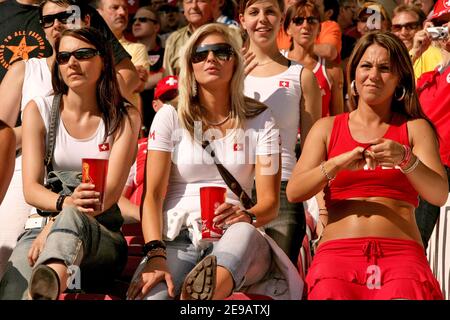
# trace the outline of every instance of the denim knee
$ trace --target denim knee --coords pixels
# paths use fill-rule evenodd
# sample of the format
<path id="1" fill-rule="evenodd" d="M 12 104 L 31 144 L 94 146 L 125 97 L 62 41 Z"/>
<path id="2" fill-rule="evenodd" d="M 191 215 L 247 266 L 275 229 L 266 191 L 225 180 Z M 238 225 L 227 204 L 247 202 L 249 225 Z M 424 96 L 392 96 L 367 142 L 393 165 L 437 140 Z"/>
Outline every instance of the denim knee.
<path id="1" fill-rule="evenodd" d="M 240 288 L 244 282 L 247 273 L 256 256 L 260 254 L 263 249 L 269 250 L 267 242 L 257 229 L 249 223 L 240 222 L 232 225 L 228 228 L 220 240 L 214 244 L 212 252 L 217 258 L 217 264 L 227 269 L 231 274 L 236 288 Z"/>

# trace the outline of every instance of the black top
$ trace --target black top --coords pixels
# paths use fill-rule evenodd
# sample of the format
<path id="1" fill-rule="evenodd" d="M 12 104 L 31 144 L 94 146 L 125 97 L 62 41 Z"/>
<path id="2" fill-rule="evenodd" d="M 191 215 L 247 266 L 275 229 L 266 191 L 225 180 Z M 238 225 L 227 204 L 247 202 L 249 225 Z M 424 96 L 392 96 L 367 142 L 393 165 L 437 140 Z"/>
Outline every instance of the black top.
<path id="1" fill-rule="evenodd" d="M 39 22 L 39 13 L 38 6 L 32 5 L 24 5 L 19 3 L 15 0 L 7 0 L 4 2 L 0 3 L 0 83 L 11 64 L 17 61 L 24 60 L 35 57 L 40 58 L 47 57 L 52 54 L 52 50 L 51 46 L 46 39 L 44 31 Z M 105 22 L 98 12 L 93 8 L 88 6 L 88 13 L 91 17 L 91 26 L 95 28 L 105 35 L 107 41 L 111 43 L 114 54 L 114 58 L 117 63 L 130 56 L 123 48 L 110 30 Z"/>

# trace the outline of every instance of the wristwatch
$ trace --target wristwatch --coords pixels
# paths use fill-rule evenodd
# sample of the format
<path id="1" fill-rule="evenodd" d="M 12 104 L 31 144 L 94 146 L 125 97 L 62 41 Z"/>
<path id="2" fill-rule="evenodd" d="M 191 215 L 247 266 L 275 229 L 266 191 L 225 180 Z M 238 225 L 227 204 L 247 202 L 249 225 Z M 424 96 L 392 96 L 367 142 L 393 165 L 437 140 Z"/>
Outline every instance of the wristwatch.
<path id="1" fill-rule="evenodd" d="M 251 222 L 252 225 L 256 223 L 257 219 L 257 218 L 251 211 L 247 210 L 242 210 L 242 212 L 248 216 L 249 218 L 250 216 Z"/>

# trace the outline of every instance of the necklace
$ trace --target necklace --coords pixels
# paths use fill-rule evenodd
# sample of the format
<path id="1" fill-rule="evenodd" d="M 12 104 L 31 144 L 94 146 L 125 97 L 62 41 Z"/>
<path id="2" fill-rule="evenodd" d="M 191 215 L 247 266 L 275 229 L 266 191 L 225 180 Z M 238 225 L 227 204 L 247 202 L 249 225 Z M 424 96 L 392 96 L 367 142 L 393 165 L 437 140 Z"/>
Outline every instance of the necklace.
<path id="1" fill-rule="evenodd" d="M 211 122 L 205 118 L 205 122 L 210 126 L 219 126 L 223 124 L 228 121 L 231 115 L 231 110 L 228 115 L 222 120 L 218 122 Z"/>

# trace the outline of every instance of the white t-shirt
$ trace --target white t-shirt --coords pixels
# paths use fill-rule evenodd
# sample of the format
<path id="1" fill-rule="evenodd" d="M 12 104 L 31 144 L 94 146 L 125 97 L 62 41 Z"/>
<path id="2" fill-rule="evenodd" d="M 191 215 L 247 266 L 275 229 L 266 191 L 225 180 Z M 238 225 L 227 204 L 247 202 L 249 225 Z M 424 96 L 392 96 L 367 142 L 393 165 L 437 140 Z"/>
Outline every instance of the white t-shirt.
<path id="1" fill-rule="evenodd" d="M 245 87 L 244 91 L 245 95 L 261 102 L 267 105 L 271 109 L 276 122 L 279 126 L 282 145 L 282 181 L 288 181 L 296 164 L 295 148 L 300 120 L 300 100 L 302 95 L 300 81 L 300 76 L 303 66 L 292 61 L 291 64 L 287 70 L 279 74 L 268 77 L 257 77 L 249 75 L 245 78 Z"/>
<path id="2" fill-rule="evenodd" d="M 55 146 L 52 165 L 54 170 L 68 170 L 81 171 L 81 158 L 89 158 L 108 159 L 113 145 L 113 140 L 112 135 L 108 137 L 105 143 L 102 141 L 104 140 L 105 126 L 103 120 L 101 120 L 95 133 L 90 137 L 83 139 L 78 139 L 71 136 L 67 131 L 61 118 L 60 118 L 55 142 Z M 51 108 L 54 96 L 47 96 L 45 97 L 35 97 L 34 100 L 36 103 L 46 129 L 46 134 L 49 129 Z"/>
<path id="3" fill-rule="evenodd" d="M 182 229 L 188 228 L 194 245 L 201 245 L 200 188 L 204 186 L 218 186 L 227 187 L 211 157 L 209 153 L 205 151 L 199 143 L 194 143 L 190 135 L 181 125 L 175 108 L 169 105 L 164 105 L 157 113 L 152 124 L 148 141 L 148 150 L 172 152 L 172 162 L 168 188 L 163 206 L 164 224 L 163 235 L 166 240 L 173 240 Z M 247 120 L 243 129 L 238 132 L 231 132 L 222 138 L 220 132 L 206 131 L 203 137 L 211 142 L 211 146 L 220 161 L 239 182 L 244 190 L 250 195 L 255 175 L 255 163 L 257 155 L 279 154 L 279 132 L 269 108 L 255 117 Z M 240 205 L 239 199 L 233 192 L 227 188 L 227 202 Z M 279 168 L 272 168 L 266 174 L 275 174 Z M 211 135 L 215 135 L 215 139 L 211 140 Z"/>

